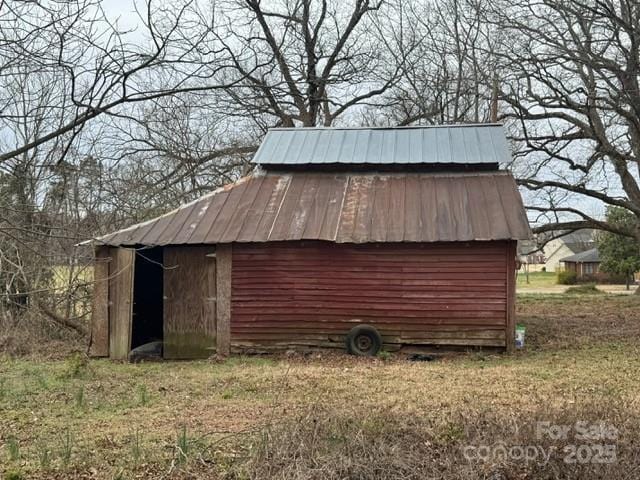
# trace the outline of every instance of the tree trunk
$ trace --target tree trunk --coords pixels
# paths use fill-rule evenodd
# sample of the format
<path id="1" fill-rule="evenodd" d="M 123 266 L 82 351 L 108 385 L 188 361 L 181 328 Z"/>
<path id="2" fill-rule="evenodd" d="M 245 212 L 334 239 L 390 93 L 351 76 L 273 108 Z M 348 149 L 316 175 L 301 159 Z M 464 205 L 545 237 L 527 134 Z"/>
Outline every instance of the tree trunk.
<path id="1" fill-rule="evenodd" d="M 41 312 L 45 314 L 49 318 L 55 322 L 60 325 L 74 330 L 85 337 L 88 334 L 87 329 L 82 325 L 76 322 L 71 319 L 62 317 L 56 313 L 51 309 L 45 305 L 40 302 L 39 301 L 37 305 Z"/>

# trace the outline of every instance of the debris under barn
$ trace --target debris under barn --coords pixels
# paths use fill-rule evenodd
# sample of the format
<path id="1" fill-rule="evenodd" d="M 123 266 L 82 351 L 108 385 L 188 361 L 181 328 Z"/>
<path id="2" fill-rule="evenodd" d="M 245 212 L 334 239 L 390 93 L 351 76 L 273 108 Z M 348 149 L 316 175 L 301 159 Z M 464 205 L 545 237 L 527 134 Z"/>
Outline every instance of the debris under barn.
<path id="1" fill-rule="evenodd" d="M 480 347 L 512 350 L 514 339 L 514 322 L 516 242 L 531 236 L 526 215 L 513 177 L 498 167 L 510 160 L 503 128 L 498 125 L 367 129 L 274 129 L 269 132 L 253 160 L 257 167 L 251 175 L 157 218 L 96 239 L 96 279 L 91 350 L 94 355 L 125 359 L 133 347 L 162 339 L 164 358 L 198 358 L 237 350 L 306 347 L 342 347 L 353 326 L 368 325 L 379 335 L 383 348 L 421 347 L 454 348 Z"/>

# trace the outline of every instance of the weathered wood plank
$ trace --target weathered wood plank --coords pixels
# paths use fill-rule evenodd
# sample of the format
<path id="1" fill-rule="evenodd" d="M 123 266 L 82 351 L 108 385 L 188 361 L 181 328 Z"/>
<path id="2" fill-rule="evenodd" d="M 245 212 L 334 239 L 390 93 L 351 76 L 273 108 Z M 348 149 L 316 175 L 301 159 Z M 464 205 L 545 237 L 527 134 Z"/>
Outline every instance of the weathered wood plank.
<path id="1" fill-rule="evenodd" d="M 164 248 L 164 358 L 171 359 L 207 358 L 214 352 L 216 341 L 216 267 L 215 246 L 173 246 Z"/>
<path id="2" fill-rule="evenodd" d="M 94 271 L 93 306 L 91 321 L 91 327 L 89 351 L 89 355 L 95 357 L 109 357 L 109 270 L 110 256 L 108 247 L 99 246 L 95 248 Z"/>
<path id="3" fill-rule="evenodd" d="M 231 327 L 231 297 L 232 293 L 231 288 L 232 264 L 232 245 L 218 245 L 216 256 L 217 264 L 216 278 L 217 290 L 217 354 L 224 356 L 229 355 L 230 351 Z"/>
<path id="4" fill-rule="evenodd" d="M 131 348 L 131 329 L 133 298 L 133 282 L 135 266 L 135 250 L 128 248 L 110 248 L 109 252 L 111 259 L 109 266 L 109 323 L 110 329 L 109 352 L 110 358 L 118 360 L 126 359 Z"/>

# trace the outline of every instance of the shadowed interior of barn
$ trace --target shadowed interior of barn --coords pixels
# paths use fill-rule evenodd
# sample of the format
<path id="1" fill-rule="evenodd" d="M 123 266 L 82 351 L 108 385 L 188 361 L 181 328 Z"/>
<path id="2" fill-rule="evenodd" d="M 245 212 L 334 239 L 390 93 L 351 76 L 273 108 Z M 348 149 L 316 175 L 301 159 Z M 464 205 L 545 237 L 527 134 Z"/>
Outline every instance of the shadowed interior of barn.
<path id="1" fill-rule="evenodd" d="M 387 350 L 409 347 L 465 348 L 470 347 L 513 348 L 516 256 L 516 241 L 531 236 L 526 216 L 513 176 L 499 168 L 511 160 L 503 130 L 498 124 L 433 127 L 374 129 L 271 129 L 253 159 L 254 173 L 162 216 L 92 240 L 96 250 L 96 282 L 91 347 L 93 355 L 125 359 L 130 350 L 147 340 L 163 339 L 165 358 L 198 358 L 229 351 L 300 347 L 343 347 L 345 337 L 354 325 L 367 324 L 377 329 Z"/>
<path id="2" fill-rule="evenodd" d="M 141 250 L 136 253 L 134 270 L 136 273 L 134 277 L 131 335 L 131 349 L 135 348 L 150 342 L 163 340 L 163 282 L 164 278 L 163 269 L 163 252 L 161 247 L 155 247 Z"/>

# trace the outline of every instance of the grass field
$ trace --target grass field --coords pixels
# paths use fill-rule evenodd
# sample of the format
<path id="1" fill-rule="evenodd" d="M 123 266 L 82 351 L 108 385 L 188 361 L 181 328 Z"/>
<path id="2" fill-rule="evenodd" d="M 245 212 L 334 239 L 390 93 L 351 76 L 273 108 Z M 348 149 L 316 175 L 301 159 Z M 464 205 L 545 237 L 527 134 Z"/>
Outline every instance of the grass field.
<path id="1" fill-rule="evenodd" d="M 518 271 L 517 276 L 517 287 L 520 288 L 527 287 L 527 288 L 550 287 L 556 285 L 556 281 L 557 277 L 555 272 L 529 272 L 529 283 L 527 283 L 527 278 L 525 273 L 521 271 Z"/>
<path id="2" fill-rule="evenodd" d="M 146 478 L 278 478 L 287 479 L 326 478 L 449 478 L 454 479 L 637 478 L 640 473 L 639 423 L 640 413 L 640 298 L 633 296 L 595 295 L 521 295 L 518 299 L 518 321 L 527 326 L 527 348 L 513 356 L 487 355 L 476 352 L 431 362 L 410 362 L 398 354 L 387 359 L 361 359 L 335 354 L 286 357 L 236 357 L 223 362 L 178 362 L 132 365 L 75 356 L 58 360 L 2 358 L 0 364 L 0 468 L 5 478 L 92 478 L 123 479 Z M 572 445 L 582 445 L 587 441 L 576 438 L 574 427 L 567 438 L 557 439 L 536 435 L 537 421 L 569 427 L 579 421 L 616 427 L 615 438 L 588 440 L 589 449 L 604 443 L 615 446 L 616 462 L 603 464 L 592 461 L 567 463 Z M 549 461 L 493 456 L 482 461 L 465 456 L 468 446 L 534 446 L 549 452 Z"/>

